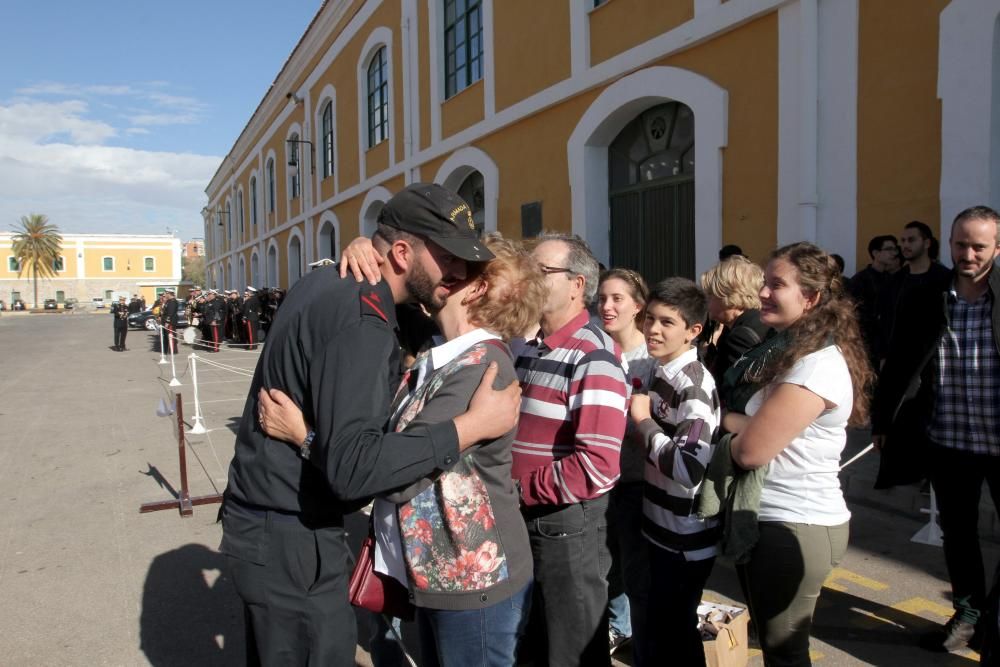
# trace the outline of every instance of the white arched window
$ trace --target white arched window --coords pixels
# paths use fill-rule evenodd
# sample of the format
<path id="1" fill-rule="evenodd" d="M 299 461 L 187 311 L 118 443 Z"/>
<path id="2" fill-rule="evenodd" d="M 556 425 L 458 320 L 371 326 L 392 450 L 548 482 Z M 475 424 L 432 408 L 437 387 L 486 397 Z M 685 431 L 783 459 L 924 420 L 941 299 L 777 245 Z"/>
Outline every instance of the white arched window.
<path id="1" fill-rule="evenodd" d="M 339 223 L 335 215 L 331 212 L 325 212 L 322 217 L 317 234 L 316 251 L 315 255 L 317 259 L 329 258 L 335 261 L 339 258 Z"/>
<path id="2" fill-rule="evenodd" d="M 321 131 L 322 163 L 322 174 L 323 178 L 329 177 L 333 174 L 334 164 L 334 136 L 333 113 L 333 101 L 329 100 L 325 105 L 322 112 Z"/>
<path id="3" fill-rule="evenodd" d="M 254 250 L 251 255 L 251 265 L 250 284 L 258 288 L 262 286 L 260 274 L 260 265 L 258 253 Z"/>
<path id="4" fill-rule="evenodd" d="M 288 274 L 288 285 L 289 287 L 302 276 L 303 270 L 302 241 L 301 236 L 297 229 L 294 229 L 290 235 L 287 248 Z"/>
<path id="5" fill-rule="evenodd" d="M 373 147 L 388 138 L 389 120 L 388 75 L 388 64 L 387 49 L 384 45 L 376 50 L 369 63 L 367 69 L 367 85 L 366 89 L 367 113 L 368 147 Z"/>
<path id="6" fill-rule="evenodd" d="M 251 226 L 254 234 L 256 236 L 258 219 L 258 203 L 257 180 L 256 175 L 252 175 L 249 182 L 250 196 Z"/>
<path id="7" fill-rule="evenodd" d="M 268 284 L 267 287 L 279 287 L 278 272 L 278 264 L 277 247 L 272 240 L 267 250 L 266 263 L 266 271 L 265 280 Z"/>
<path id="8" fill-rule="evenodd" d="M 267 210 L 270 215 L 275 212 L 276 203 L 275 162 L 273 157 L 269 157 L 266 163 L 266 184 Z"/>
<path id="9" fill-rule="evenodd" d="M 245 240 L 245 215 L 244 192 L 241 186 L 238 191 L 237 196 L 238 225 L 239 239 L 241 243 Z"/>

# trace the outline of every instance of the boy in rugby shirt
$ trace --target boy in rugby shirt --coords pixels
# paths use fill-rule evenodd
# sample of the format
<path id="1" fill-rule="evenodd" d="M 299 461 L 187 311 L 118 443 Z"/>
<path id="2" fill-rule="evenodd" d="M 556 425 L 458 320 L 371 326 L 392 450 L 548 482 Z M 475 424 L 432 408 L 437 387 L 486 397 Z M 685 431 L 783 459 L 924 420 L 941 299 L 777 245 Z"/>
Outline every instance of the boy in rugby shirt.
<path id="1" fill-rule="evenodd" d="M 643 532 L 650 545 L 651 583 L 648 600 L 646 637 L 638 637 L 639 664 L 705 665 L 705 660 L 697 624 L 697 607 L 715 559 L 719 527 L 714 519 L 702 520 L 696 515 L 697 499 L 721 421 L 720 404 L 713 377 L 698 358 L 694 343 L 707 317 L 707 298 L 691 280 L 671 277 L 654 286 L 647 305 L 644 332 L 649 355 L 658 361 L 647 395 L 637 394 L 631 398 L 630 414 L 646 451 Z"/>

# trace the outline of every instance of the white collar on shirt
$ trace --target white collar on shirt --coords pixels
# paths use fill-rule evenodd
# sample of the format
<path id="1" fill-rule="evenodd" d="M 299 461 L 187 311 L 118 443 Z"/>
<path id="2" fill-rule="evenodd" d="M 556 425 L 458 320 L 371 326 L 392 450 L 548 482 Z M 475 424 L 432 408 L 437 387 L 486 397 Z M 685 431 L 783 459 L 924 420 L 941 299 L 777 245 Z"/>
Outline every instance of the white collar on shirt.
<path id="1" fill-rule="evenodd" d="M 678 374 L 682 368 L 697 360 L 697 349 L 693 347 L 678 357 L 664 364 L 658 364 L 656 371 L 656 375 L 668 381 Z"/>
<path id="2" fill-rule="evenodd" d="M 499 339 L 498 336 L 482 328 L 477 328 L 456 338 L 433 347 L 429 353 L 430 364 L 423 367 L 418 378 L 418 386 L 424 382 L 428 373 L 442 367 L 457 357 L 466 350 L 477 343 L 490 339 Z"/>

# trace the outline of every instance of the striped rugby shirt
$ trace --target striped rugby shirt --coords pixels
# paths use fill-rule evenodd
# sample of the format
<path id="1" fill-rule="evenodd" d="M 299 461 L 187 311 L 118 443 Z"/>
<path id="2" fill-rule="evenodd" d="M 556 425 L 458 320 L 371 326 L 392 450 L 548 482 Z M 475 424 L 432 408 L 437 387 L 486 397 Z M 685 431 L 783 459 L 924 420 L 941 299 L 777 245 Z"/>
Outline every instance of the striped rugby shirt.
<path id="1" fill-rule="evenodd" d="M 712 375 L 698 359 L 696 349 L 692 348 L 673 360 L 657 367 L 649 389 L 651 418 L 642 421 L 637 428 L 647 451 L 643 507 L 642 533 L 654 545 L 675 552 L 682 552 L 688 561 L 702 560 L 716 555 L 719 528 L 717 519 L 699 519 L 696 514 L 699 491 L 718 436 L 721 419 L 720 403 Z"/>
<path id="2" fill-rule="evenodd" d="M 568 504 L 596 498 L 610 491 L 619 477 L 621 444 L 625 429 L 627 388 L 625 372 L 620 362 L 620 351 L 612 339 L 589 320 L 588 312 L 584 311 L 567 324 L 547 337 L 528 342 L 515 363 L 522 390 L 522 402 L 518 428 L 512 448 L 513 463 L 512 476 L 520 483 L 523 502 L 526 506 Z"/>

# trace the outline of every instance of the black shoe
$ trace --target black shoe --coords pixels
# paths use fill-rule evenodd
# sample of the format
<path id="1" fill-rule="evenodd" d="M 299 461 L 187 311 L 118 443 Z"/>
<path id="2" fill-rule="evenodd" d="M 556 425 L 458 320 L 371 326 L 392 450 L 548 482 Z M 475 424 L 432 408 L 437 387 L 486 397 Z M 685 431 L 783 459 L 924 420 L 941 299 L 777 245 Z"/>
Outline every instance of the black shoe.
<path id="1" fill-rule="evenodd" d="M 945 625 L 942 629 L 936 630 L 922 635 L 919 642 L 921 647 L 927 650 L 938 652 L 954 652 L 966 649 L 973 643 L 976 632 L 976 625 L 959 619 L 957 612 Z"/>
<path id="2" fill-rule="evenodd" d="M 128 348 L 127 347 L 123 347 L 122 346 L 121 351 L 128 351 Z"/>

